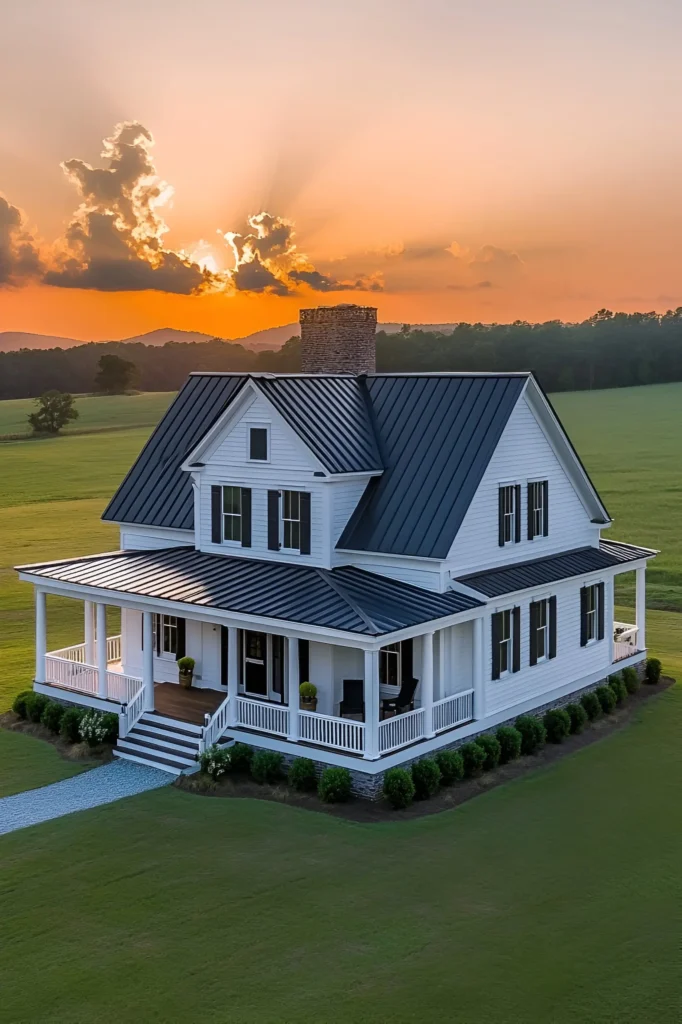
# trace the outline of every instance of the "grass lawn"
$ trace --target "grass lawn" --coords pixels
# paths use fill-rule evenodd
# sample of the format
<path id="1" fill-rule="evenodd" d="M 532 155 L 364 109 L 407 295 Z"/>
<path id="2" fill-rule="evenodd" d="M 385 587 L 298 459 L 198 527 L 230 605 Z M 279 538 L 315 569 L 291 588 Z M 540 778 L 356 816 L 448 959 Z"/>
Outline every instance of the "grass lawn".
<path id="1" fill-rule="evenodd" d="M 76 775 L 89 766 L 70 762 L 61 757 L 54 747 L 42 740 L 16 732 L 0 729 L 0 798 L 24 791 L 48 785 Z"/>
<path id="2" fill-rule="evenodd" d="M 152 427 L 158 422 L 174 396 L 173 392 L 145 392 L 133 395 L 107 396 L 87 395 L 75 396 L 79 418 L 66 427 L 65 432 L 69 434 L 136 427 Z M 0 440 L 7 436 L 30 435 L 26 417 L 36 409 L 35 399 L 0 400 Z"/>
<path id="3" fill-rule="evenodd" d="M 443 814 L 402 823 L 363 825 L 260 801 L 203 799 L 168 788 L 0 838 L 3 941 L 0 947 L 3 1019 L 14 1022 L 252 1022 L 383 1022 L 461 1021 L 467 1024 L 672 1023 L 680 1020 L 679 907 L 682 902 L 682 828 L 677 810 L 682 782 L 682 687 L 676 686 L 646 707 L 628 728 L 551 766 Z"/>

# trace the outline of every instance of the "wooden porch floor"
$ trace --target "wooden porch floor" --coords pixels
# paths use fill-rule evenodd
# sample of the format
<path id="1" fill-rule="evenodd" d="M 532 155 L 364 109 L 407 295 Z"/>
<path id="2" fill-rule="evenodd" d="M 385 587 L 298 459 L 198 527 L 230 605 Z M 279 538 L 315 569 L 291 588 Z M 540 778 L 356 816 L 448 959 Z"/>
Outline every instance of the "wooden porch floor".
<path id="1" fill-rule="evenodd" d="M 175 683 L 154 683 L 154 695 L 155 711 L 161 715 L 198 725 L 203 725 L 205 713 L 212 714 L 225 699 L 226 693 L 217 690 L 193 688 L 188 690 Z"/>

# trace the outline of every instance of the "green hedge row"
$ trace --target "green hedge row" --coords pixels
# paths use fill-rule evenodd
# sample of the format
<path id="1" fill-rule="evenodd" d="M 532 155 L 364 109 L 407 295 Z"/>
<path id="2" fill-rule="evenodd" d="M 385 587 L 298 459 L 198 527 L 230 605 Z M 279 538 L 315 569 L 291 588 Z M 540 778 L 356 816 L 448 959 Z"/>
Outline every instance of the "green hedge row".
<path id="1" fill-rule="evenodd" d="M 256 751 L 244 743 L 236 743 L 230 748 L 211 747 L 201 754 L 199 760 L 202 773 L 215 780 L 228 773 L 249 773 L 258 784 L 273 784 L 285 780 L 297 791 L 316 791 L 323 802 L 334 803 L 347 801 L 351 795 L 351 775 L 348 769 L 340 767 L 329 767 L 323 770 L 318 780 L 314 763 L 311 759 L 302 757 L 294 759 L 289 769 L 285 771 L 283 755 L 277 752 L 264 750 Z"/>
<path id="2" fill-rule="evenodd" d="M 106 743 L 114 744 L 118 736 L 119 715 L 81 707 L 67 707 L 41 694 L 28 689 L 15 696 L 12 709 L 23 720 L 41 724 L 68 743 L 86 742 L 93 748 Z"/>

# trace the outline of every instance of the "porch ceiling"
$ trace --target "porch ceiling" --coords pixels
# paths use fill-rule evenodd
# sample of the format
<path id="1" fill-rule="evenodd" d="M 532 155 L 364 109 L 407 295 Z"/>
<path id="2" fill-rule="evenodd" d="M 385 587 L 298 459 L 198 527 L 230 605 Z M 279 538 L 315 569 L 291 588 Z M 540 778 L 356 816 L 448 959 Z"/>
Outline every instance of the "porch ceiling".
<path id="1" fill-rule="evenodd" d="M 124 551 L 57 562 L 17 567 L 19 571 L 40 578 L 97 589 L 306 624 L 370 636 L 376 636 L 443 618 L 478 607 L 482 602 L 453 590 L 443 594 L 435 593 L 353 567 L 328 570 L 279 562 L 240 558 L 204 553 L 188 546 L 152 551 Z"/>

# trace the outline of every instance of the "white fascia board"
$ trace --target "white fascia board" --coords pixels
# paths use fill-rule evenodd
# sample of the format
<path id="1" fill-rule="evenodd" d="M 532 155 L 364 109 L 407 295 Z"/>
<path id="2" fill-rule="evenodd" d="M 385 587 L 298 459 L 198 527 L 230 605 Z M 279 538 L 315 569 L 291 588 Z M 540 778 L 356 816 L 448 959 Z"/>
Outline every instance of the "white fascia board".
<path id="1" fill-rule="evenodd" d="M 372 649 L 380 649 L 389 644 L 416 637 L 470 621 L 484 616 L 487 610 L 487 606 L 483 604 L 479 607 L 467 610 L 420 623 L 417 625 L 403 628 L 390 633 L 382 634 Z M 477 599 L 484 601 L 488 600 L 482 595 L 477 595 Z"/>

